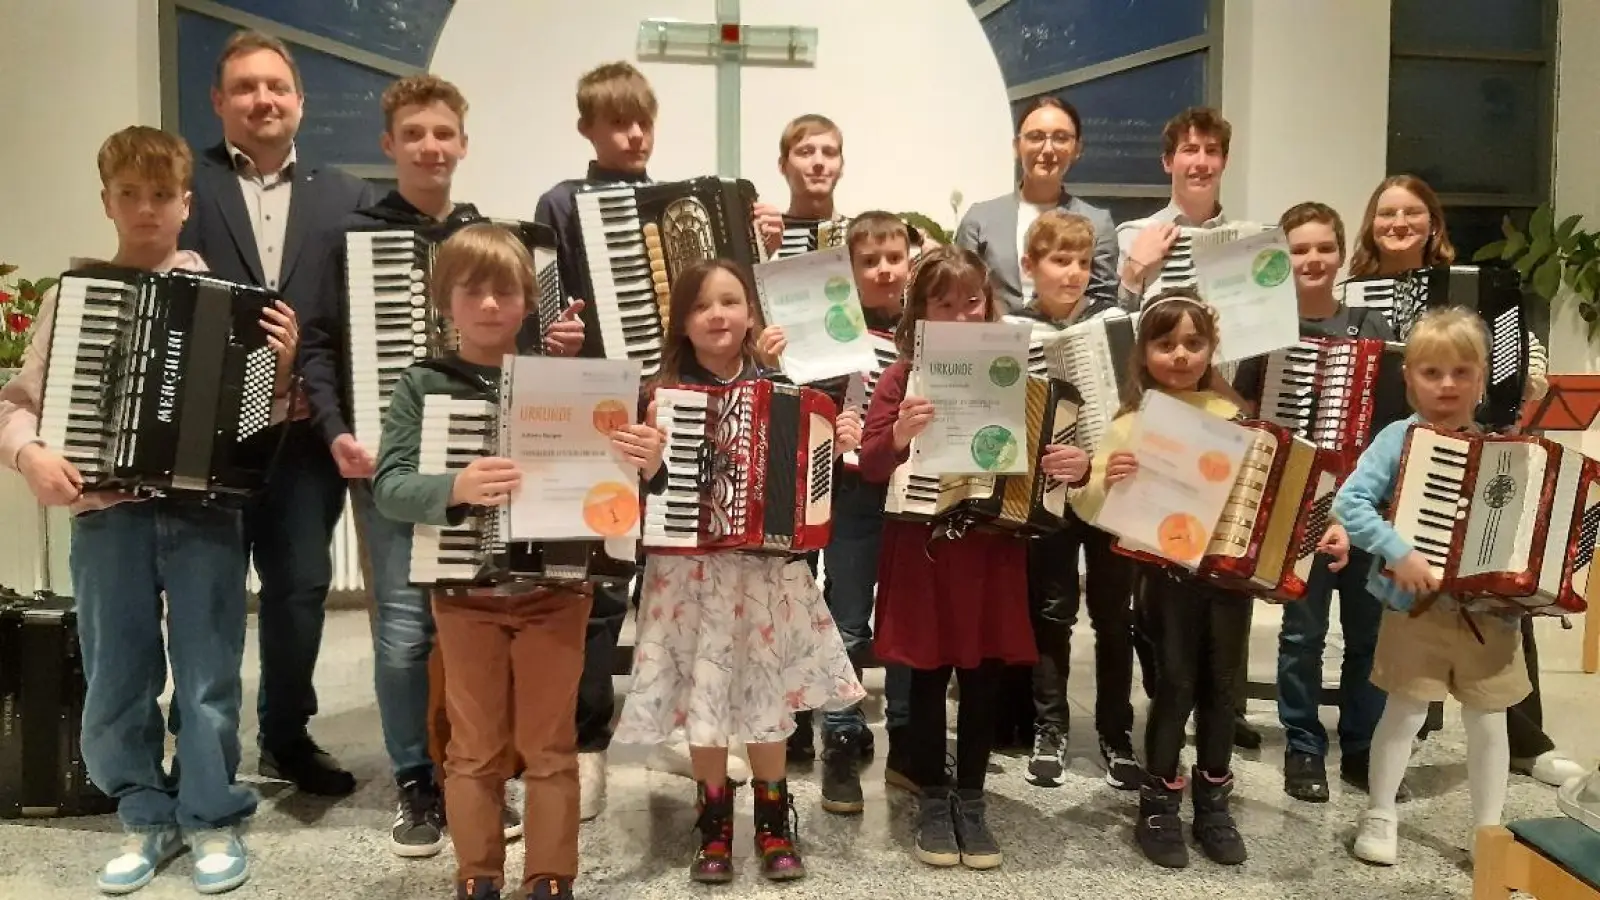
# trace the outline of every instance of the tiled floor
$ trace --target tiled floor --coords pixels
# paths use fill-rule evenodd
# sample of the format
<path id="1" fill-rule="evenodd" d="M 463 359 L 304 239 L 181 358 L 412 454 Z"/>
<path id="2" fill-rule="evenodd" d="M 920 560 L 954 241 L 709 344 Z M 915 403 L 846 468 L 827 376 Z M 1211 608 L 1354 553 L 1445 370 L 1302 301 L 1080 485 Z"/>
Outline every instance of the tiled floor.
<path id="1" fill-rule="evenodd" d="M 988 873 L 924 868 L 907 851 L 913 803 L 896 794 L 885 799 L 879 764 L 866 775 L 868 809 L 860 818 L 839 818 L 820 811 L 815 774 L 793 773 L 810 878 L 781 887 L 761 883 L 750 856 L 748 796 L 738 822 L 739 879 L 733 886 L 707 891 L 688 885 L 683 870 L 691 851 L 692 787 L 688 781 L 644 771 L 641 748 L 613 748 L 609 807 L 583 831 L 580 897 L 612 900 L 680 897 L 911 898 L 1227 897 L 1232 898 L 1459 898 L 1469 893 L 1464 749 L 1457 712 L 1451 708 L 1446 731 L 1422 746 L 1410 777 L 1419 797 L 1402 809 L 1402 862 L 1390 870 L 1354 862 L 1346 850 L 1362 797 L 1336 789 L 1332 803 L 1320 807 L 1293 802 L 1281 793 L 1281 738 L 1272 704 L 1257 702 L 1250 714 L 1269 736 L 1266 748 L 1239 758 L 1239 818 L 1253 858 L 1243 867 L 1226 871 L 1199 857 L 1189 870 L 1172 874 L 1143 862 L 1130 840 L 1137 800 L 1102 784 L 1090 727 L 1078 727 L 1072 743 L 1079 758 L 1066 786 L 1051 791 L 1030 787 L 1021 778 L 1024 759 L 998 756 L 991 781 L 993 824 L 1007 857 L 1002 869 Z M 323 711 L 314 731 L 363 781 L 356 796 L 331 804 L 309 800 L 269 783 L 249 836 L 255 876 L 231 897 L 381 900 L 449 897 L 453 868 L 449 851 L 434 860 L 400 861 L 385 847 L 392 801 L 372 698 L 370 641 L 364 613 L 344 610 L 330 618 L 318 681 Z M 0 824 L 0 898 L 38 900 L 94 897 L 93 873 L 116 842 L 113 818 Z M 1600 752 L 1598 677 L 1578 673 L 1578 630 L 1565 632 L 1553 621 L 1540 623 L 1549 729 L 1558 742 L 1588 766 Z M 1511 818 L 1556 814 L 1552 789 L 1513 775 L 1506 815 Z M 1264 605 L 1257 610 L 1252 667 L 1257 678 L 1269 680 L 1276 651 L 1277 615 Z M 1092 693 L 1091 634 L 1085 627 L 1075 640 L 1073 703 L 1085 726 Z M 194 897 L 181 859 L 137 896 L 148 899 Z M 510 850 L 511 872 L 520 867 L 520 846 Z M 253 714 L 244 741 L 253 746 Z M 254 754 L 247 751 L 247 771 L 254 773 Z"/>

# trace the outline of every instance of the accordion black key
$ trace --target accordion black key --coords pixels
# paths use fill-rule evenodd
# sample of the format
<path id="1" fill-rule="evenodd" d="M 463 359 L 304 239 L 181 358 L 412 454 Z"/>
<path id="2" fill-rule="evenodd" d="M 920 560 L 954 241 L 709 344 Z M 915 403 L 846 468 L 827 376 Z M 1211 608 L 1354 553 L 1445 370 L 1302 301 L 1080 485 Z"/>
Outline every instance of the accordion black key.
<path id="1" fill-rule="evenodd" d="M 209 497 L 250 494 L 264 485 L 284 431 L 270 428 L 279 363 L 260 324 L 263 310 L 280 297 L 275 292 L 191 272 L 141 273 L 124 270 L 86 269 L 64 273 L 59 285 L 39 419 L 39 437 L 79 469 L 86 490 L 119 490 L 147 497 L 179 493 Z"/>
<path id="2" fill-rule="evenodd" d="M 1317 448 L 1335 454 L 1341 479 L 1352 471 L 1362 451 L 1385 426 L 1410 415 L 1402 372 L 1404 346 L 1373 339 L 1308 338 L 1266 356 L 1260 397 L 1252 398 L 1259 403 L 1259 417 L 1315 444 Z"/>
<path id="3" fill-rule="evenodd" d="M 436 246 L 461 227 L 486 220 L 517 234 L 533 259 L 539 289 L 536 309 L 530 313 L 530 353 L 542 353 L 542 337 L 562 312 L 564 301 L 558 268 L 555 233 L 545 225 L 523 221 L 490 219 L 431 229 L 357 228 L 346 231 L 346 398 L 356 439 L 376 455 L 379 448 L 385 411 L 402 371 L 419 360 L 440 357 L 456 348 L 455 333 L 432 296 L 431 275 Z"/>
<path id="4" fill-rule="evenodd" d="M 640 360 L 644 377 L 651 377 L 659 370 L 671 285 L 681 271 L 694 263 L 712 259 L 727 259 L 748 272 L 765 258 L 752 215 L 756 192 L 749 181 L 704 177 L 673 183 L 590 186 L 580 189 L 575 198 L 588 282 L 579 291 L 593 304 L 606 358 Z"/>
<path id="5" fill-rule="evenodd" d="M 81 720 L 86 688 L 72 599 L 45 594 L 24 597 L 0 587 L 0 819 L 101 815 L 116 811 L 116 803 L 91 784 L 81 754 Z"/>

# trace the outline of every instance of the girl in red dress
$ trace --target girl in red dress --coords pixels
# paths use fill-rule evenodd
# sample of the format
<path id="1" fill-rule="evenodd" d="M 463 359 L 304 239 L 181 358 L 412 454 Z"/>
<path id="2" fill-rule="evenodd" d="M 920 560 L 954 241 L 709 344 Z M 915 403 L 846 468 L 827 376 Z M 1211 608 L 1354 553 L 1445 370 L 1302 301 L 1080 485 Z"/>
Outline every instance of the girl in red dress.
<path id="1" fill-rule="evenodd" d="M 929 865 L 991 868 L 1001 864 L 1001 852 L 985 821 L 984 779 L 995 732 L 993 719 L 1001 673 L 1006 665 L 1033 665 L 1037 658 L 1028 609 L 1026 544 L 1017 537 L 973 530 L 957 538 L 945 537 L 934 524 L 889 520 L 884 525 L 878 575 L 876 657 L 906 666 L 912 670 L 906 773 L 922 792 L 914 851 Z M 938 412 L 927 399 L 905 395 L 917 321 L 990 322 L 1000 318 L 984 263 L 971 251 L 950 245 L 925 252 L 908 282 L 904 314 L 895 336 L 901 358 L 885 371 L 875 388 L 864 427 L 859 468 L 863 481 L 885 484 L 908 456 L 910 444 Z M 1046 474 L 1072 485 L 1087 477 L 1087 456 L 1077 447 L 1050 446 L 1041 463 Z M 953 789 L 945 775 L 946 691 L 953 670 L 960 686 L 955 783 Z"/>

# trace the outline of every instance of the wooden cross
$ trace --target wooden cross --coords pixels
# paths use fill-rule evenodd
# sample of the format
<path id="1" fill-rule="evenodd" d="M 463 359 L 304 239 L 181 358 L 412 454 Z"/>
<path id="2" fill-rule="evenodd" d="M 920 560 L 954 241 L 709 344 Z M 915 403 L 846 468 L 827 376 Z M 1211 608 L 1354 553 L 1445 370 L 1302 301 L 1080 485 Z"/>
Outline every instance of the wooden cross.
<path id="1" fill-rule="evenodd" d="M 798 26 L 745 26 L 740 21 L 740 0 L 716 0 L 716 23 L 695 23 L 664 19 L 649 19 L 640 24 L 637 49 L 639 60 L 716 65 L 717 87 L 717 175 L 733 179 L 740 176 L 741 76 L 743 66 L 790 67 L 814 67 L 818 36 L 817 28 Z"/>

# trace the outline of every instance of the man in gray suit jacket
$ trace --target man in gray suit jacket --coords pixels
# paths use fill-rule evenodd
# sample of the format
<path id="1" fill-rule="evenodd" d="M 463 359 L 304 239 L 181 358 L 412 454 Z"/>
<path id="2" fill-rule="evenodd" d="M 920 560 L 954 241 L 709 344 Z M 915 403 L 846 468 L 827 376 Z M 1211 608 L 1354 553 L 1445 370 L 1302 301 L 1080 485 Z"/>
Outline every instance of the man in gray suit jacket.
<path id="1" fill-rule="evenodd" d="M 1032 286 L 1019 264 L 1027 230 L 1043 211 L 1057 209 L 1086 217 L 1094 228 L 1096 243 L 1090 282 L 1085 294 L 1092 307 L 1115 303 L 1119 257 L 1114 223 L 1109 213 L 1067 193 L 1063 178 L 1082 150 L 1081 116 L 1071 104 L 1050 96 L 1036 98 L 1021 114 L 1014 145 L 1023 173 L 1019 190 L 971 206 L 958 225 L 954 242 L 977 253 L 989 267 L 992 283 L 1008 314 L 1032 316 Z"/>

